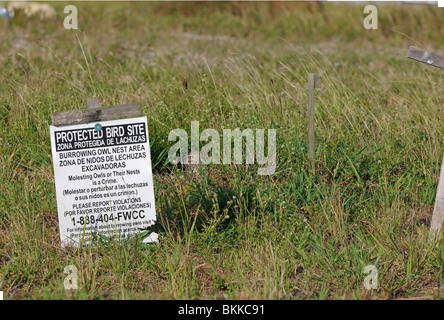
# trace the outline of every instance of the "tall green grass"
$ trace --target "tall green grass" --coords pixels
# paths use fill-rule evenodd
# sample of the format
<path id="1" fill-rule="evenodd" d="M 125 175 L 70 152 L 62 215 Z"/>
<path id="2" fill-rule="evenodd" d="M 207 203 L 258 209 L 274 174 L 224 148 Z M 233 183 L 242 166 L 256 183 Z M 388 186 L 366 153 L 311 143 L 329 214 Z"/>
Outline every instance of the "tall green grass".
<path id="1" fill-rule="evenodd" d="M 79 31 L 62 29 L 64 3 L 53 3 L 59 13 L 57 21 L 44 22 L 20 16 L 12 22 L 0 21 L 5 36 L 0 45 L 0 272 L 1 290 L 14 299 L 188 299 L 192 298 L 229 299 L 384 299 L 423 294 L 443 298 L 438 289 L 442 276 L 442 245 L 431 246 L 427 239 L 444 145 L 442 141 L 442 92 L 443 72 L 420 65 L 405 58 L 408 45 L 419 45 L 443 54 L 442 35 L 443 18 L 435 7 L 379 6 L 379 30 L 364 30 L 362 7 L 322 3 L 238 3 L 79 3 Z M 146 246 L 134 241 L 67 250 L 60 248 L 49 134 L 52 112 L 84 108 L 86 97 L 98 96 L 103 106 L 140 101 L 148 118 L 160 239 L 159 245 Z M 258 176 L 256 165 L 209 165 L 194 174 L 168 163 L 168 132 L 177 127 L 189 131 L 192 120 L 199 120 L 201 128 L 277 129 L 277 167 L 273 176 Z M 310 174 L 307 141 L 307 74 L 314 72 L 322 75 L 322 88 L 316 92 L 316 172 Z M 74 264 L 79 270 L 79 290 L 68 291 L 63 288 L 64 266 Z M 365 265 L 377 265 L 379 272 L 379 290 L 367 291 L 363 286 Z"/>

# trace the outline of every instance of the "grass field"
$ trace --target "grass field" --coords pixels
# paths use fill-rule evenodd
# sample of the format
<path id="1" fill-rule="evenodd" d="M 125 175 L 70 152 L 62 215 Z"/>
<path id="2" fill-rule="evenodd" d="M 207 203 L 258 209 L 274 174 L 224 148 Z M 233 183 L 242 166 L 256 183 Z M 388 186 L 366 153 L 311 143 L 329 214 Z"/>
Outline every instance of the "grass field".
<path id="1" fill-rule="evenodd" d="M 363 24 L 365 3 L 355 6 L 337 4 L 272 2 L 188 3 L 78 3 L 79 30 L 65 30 L 63 24 L 65 3 L 53 3 L 59 18 L 47 22 L 18 15 L 11 21 L 0 18 L 0 280 L 0 286 L 5 298 L 18 299 L 390 299 L 412 297 L 443 299 L 442 281 L 444 260 L 443 241 L 431 245 L 427 240 L 444 147 L 443 72 L 405 58 L 410 44 L 444 55 L 444 8 L 389 4 L 379 7 L 379 30 L 365 30 Z M 143 246 L 136 241 L 63 250 L 60 244 L 49 132 L 52 112 L 85 108 L 86 97 L 99 96 L 102 105 L 142 102 L 143 114 L 148 117 L 160 244 Z M 192 175 L 168 162 L 169 132 L 176 127 L 189 131 L 191 120 L 200 121 L 201 128 L 277 129 L 277 169 L 272 176 L 258 176 L 256 165 L 208 165 L 201 173 Z M 316 93 L 316 172 L 311 172 L 308 158 L 307 73 L 322 73 L 322 86 Z M 79 290 L 64 290 L 64 269 L 68 264 L 78 267 Z M 364 267 L 372 264 L 378 268 L 378 290 L 364 289 Z"/>

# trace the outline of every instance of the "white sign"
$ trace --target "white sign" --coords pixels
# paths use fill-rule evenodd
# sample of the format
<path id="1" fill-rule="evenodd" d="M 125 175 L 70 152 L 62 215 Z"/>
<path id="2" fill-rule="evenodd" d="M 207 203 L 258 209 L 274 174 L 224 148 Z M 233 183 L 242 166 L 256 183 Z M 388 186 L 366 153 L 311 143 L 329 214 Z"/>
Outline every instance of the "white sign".
<path id="1" fill-rule="evenodd" d="M 77 246 L 82 242 L 86 243 L 95 238 L 109 239 L 114 238 L 122 240 L 135 235 L 153 225 L 156 219 L 152 172 L 147 121 L 146 116 L 128 119 L 105 121 L 94 123 L 60 126 L 50 126 L 50 131 L 61 242 L 63 246 L 69 244 Z M 148 241 L 157 241 L 157 235 L 153 233 L 148 237 Z"/>

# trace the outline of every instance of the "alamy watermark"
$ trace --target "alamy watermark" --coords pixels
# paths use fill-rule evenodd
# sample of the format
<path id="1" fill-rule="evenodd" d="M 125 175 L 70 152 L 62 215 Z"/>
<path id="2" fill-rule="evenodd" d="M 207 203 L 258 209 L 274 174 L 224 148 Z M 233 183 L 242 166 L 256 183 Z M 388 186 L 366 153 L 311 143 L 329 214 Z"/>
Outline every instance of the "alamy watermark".
<path id="1" fill-rule="evenodd" d="M 68 275 L 64 280 L 64 288 L 68 290 L 77 289 L 78 289 L 78 272 L 77 268 L 73 265 L 69 265 L 64 268 L 64 274 L 68 274 Z"/>
<path id="2" fill-rule="evenodd" d="M 256 129 L 255 132 L 251 129 L 246 129 L 242 131 L 238 128 L 234 129 L 223 129 L 222 138 L 222 161 L 221 158 L 221 137 L 219 132 L 214 129 L 206 129 L 200 132 L 199 121 L 191 121 L 191 151 L 189 157 L 189 143 L 188 134 L 185 130 L 176 128 L 169 132 L 168 141 L 178 141 L 168 150 L 168 159 L 173 164 L 229 164 L 233 163 L 238 164 L 243 164 L 243 142 L 245 137 L 245 164 L 252 164 L 256 163 L 263 166 L 257 170 L 259 175 L 270 175 L 274 173 L 276 168 L 276 129 L 268 129 L 267 154 L 265 156 L 265 129 Z M 200 142 L 206 142 L 211 140 L 200 149 Z M 234 148 L 232 148 L 232 140 L 234 143 Z"/>
<path id="3" fill-rule="evenodd" d="M 70 29 L 78 30 L 78 11 L 76 6 L 72 5 L 68 5 L 64 7 L 64 13 L 69 15 L 65 17 L 63 24 L 65 29 L 69 30 Z"/>
<path id="4" fill-rule="evenodd" d="M 378 29 L 378 10 L 376 6 L 372 5 L 367 5 L 364 9 L 364 13 L 369 15 L 365 17 L 363 22 L 364 28 L 368 30 L 373 29 Z"/>
<path id="5" fill-rule="evenodd" d="M 376 266 L 372 265 L 366 265 L 364 269 L 364 273 L 369 275 L 365 276 L 364 282 L 364 286 L 366 290 L 374 289 L 374 290 L 378 289 L 378 270 Z"/>
<path id="6" fill-rule="evenodd" d="M 68 5 L 64 7 L 64 13 L 68 15 L 64 18 L 63 27 L 68 30 L 71 29 L 78 30 L 78 10 L 76 6 L 72 5 Z M 376 6 L 372 5 L 367 5 L 364 9 L 364 14 L 368 14 L 364 19 L 363 24 L 365 29 L 369 30 L 372 29 L 378 29 L 378 10 Z M 441 1 L 444 2 L 444 0 Z"/>

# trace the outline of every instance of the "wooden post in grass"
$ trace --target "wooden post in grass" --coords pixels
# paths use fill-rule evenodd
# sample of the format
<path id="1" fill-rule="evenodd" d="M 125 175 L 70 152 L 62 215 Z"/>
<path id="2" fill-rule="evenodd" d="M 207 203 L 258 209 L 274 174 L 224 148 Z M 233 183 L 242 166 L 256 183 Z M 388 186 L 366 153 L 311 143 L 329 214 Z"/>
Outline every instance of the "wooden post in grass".
<path id="1" fill-rule="evenodd" d="M 308 79 L 308 130 L 309 152 L 309 158 L 311 166 L 313 173 L 315 170 L 315 138 L 314 117 L 315 110 L 314 107 L 314 94 L 315 88 L 320 88 L 321 76 L 313 74 L 309 74 Z"/>
<path id="2" fill-rule="evenodd" d="M 441 165 L 440 174 L 437 190 L 435 201 L 433 214 L 430 229 L 429 240 L 433 240 L 434 236 L 440 235 L 441 230 L 444 220 L 444 156 L 443 161 Z M 429 65 L 437 68 L 444 69 L 444 57 L 430 52 L 423 49 L 412 46 L 410 46 L 408 51 L 407 58 L 409 58 Z"/>
<path id="3" fill-rule="evenodd" d="M 52 125 L 56 126 L 65 125 L 85 123 L 117 119 L 126 118 L 138 117 L 142 115 L 141 105 L 138 103 L 120 105 L 105 107 L 101 107 L 98 98 L 87 98 L 87 109 L 58 112 L 52 114 Z"/>
<path id="4" fill-rule="evenodd" d="M 101 107 L 101 105 L 98 98 L 96 97 L 88 97 L 87 100 L 87 107 L 88 109 L 93 108 L 97 108 Z"/>

